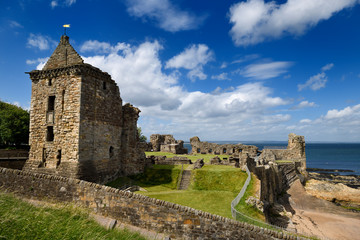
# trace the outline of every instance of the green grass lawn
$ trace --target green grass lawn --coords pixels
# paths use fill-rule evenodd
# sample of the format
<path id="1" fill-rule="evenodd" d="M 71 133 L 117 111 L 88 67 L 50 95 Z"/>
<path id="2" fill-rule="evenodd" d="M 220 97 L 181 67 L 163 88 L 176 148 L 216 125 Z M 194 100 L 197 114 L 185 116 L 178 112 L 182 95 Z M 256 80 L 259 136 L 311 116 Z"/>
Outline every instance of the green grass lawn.
<path id="1" fill-rule="evenodd" d="M 176 190 L 177 184 L 181 170 L 181 165 L 154 165 L 153 168 L 146 169 L 144 173 L 138 175 L 120 178 L 106 185 L 114 187 L 119 187 L 127 184 L 138 185 L 148 191 L 138 191 L 137 193 L 151 197 L 175 203 L 222 216 L 232 218 L 230 204 L 240 191 L 245 182 L 247 176 L 246 172 L 232 166 L 218 165 L 205 165 L 202 169 L 192 170 L 192 181 L 188 190 Z M 244 198 L 239 204 L 238 210 L 252 217 L 260 220 L 264 220 L 263 214 L 245 203 L 245 198 L 251 195 L 255 195 L 255 187 L 252 180 Z M 185 170 L 189 165 L 184 165 Z"/>
<path id="2" fill-rule="evenodd" d="M 52 207 L 36 207 L 26 202 L 20 200 L 9 194 L 0 193 L 0 240 L 17 239 L 22 239 L 26 240 L 31 239 L 62 239 L 66 240 L 71 239 L 101 239 L 146 239 L 138 234 L 130 232 L 126 230 L 120 230 L 116 229 L 108 230 L 98 224 L 93 220 L 89 218 L 88 212 L 84 210 L 71 205 Z"/>
<path id="3" fill-rule="evenodd" d="M 181 165 L 154 165 L 154 167 L 148 169 L 142 174 L 118 179 L 108 184 L 109 186 L 118 187 L 130 182 L 147 190 L 147 192 L 139 191 L 137 193 L 151 197 L 175 203 L 215 214 L 231 218 L 231 214 L 230 203 L 236 196 L 241 189 L 245 181 L 247 176 L 245 172 L 232 166 L 206 165 L 203 168 L 192 171 L 192 182 L 188 190 L 176 190 L 177 184 L 181 170 Z M 183 165 L 185 169 L 189 165 Z"/>
<path id="4" fill-rule="evenodd" d="M 223 155 L 205 154 L 188 154 L 190 155 L 184 154 L 176 154 L 165 152 L 145 152 L 146 156 L 152 156 L 150 155 L 159 156 L 166 156 L 167 158 L 171 158 L 175 156 L 186 157 L 192 161 L 194 164 L 198 159 L 203 158 L 205 163 L 209 163 L 211 159 L 217 156 L 221 159 L 225 158 L 229 158 L 229 155 Z"/>

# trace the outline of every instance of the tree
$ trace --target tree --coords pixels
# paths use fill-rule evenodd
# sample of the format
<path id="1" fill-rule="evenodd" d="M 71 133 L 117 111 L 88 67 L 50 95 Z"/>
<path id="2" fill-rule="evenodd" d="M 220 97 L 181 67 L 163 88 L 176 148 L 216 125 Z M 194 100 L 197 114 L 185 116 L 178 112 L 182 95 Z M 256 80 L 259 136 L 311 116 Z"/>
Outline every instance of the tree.
<path id="1" fill-rule="evenodd" d="M 29 112 L 25 110 L 20 107 L 0 101 L 0 145 L 4 145 L 6 146 L 10 145 L 14 145 L 18 146 L 22 144 L 27 144 L 29 136 L 29 120 L 30 122 Z"/>
<path id="2" fill-rule="evenodd" d="M 141 127 L 138 127 L 137 130 L 138 130 L 138 134 L 140 142 L 146 142 L 147 141 L 147 137 L 142 134 L 142 132 Z"/>

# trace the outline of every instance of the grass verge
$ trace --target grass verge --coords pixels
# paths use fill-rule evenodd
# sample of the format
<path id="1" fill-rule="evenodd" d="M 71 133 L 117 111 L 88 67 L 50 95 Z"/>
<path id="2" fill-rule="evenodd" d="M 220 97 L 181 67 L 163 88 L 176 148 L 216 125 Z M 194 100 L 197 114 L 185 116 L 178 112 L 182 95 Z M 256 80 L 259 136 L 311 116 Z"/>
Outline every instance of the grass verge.
<path id="1" fill-rule="evenodd" d="M 11 239 L 75 239 L 129 239 L 146 239 L 136 233 L 132 233 L 126 230 L 120 230 L 116 229 L 108 230 L 101 226 L 91 219 L 86 211 L 71 205 L 61 206 L 57 208 L 43 207 L 36 207 L 30 204 L 20 200 L 9 194 L 0 193 L 0 240 Z"/>

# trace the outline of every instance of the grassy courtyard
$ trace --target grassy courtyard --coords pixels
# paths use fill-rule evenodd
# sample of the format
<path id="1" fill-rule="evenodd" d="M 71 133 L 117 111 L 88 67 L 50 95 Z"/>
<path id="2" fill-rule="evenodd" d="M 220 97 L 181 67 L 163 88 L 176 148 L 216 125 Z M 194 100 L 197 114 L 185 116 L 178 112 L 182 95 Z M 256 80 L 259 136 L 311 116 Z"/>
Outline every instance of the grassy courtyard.
<path id="1" fill-rule="evenodd" d="M 151 197 L 175 203 L 215 214 L 226 217 L 232 218 L 230 205 L 232 200 L 236 197 L 244 184 L 247 177 L 246 172 L 232 166 L 206 165 L 202 169 L 192 170 L 192 180 L 188 190 L 176 190 L 177 184 L 179 180 L 179 175 L 181 171 L 181 165 L 154 165 L 153 168 L 146 169 L 145 173 L 133 176 L 121 178 L 108 184 L 109 186 L 118 187 L 128 184 L 138 185 L 147 191 L 138 191 L 137 193 Z M 254 209 L 243 201 L 241 211 L 252 217 L 263 220 L 263 216 L 258 214 Z M 254 186 L 248 187 L 248 194 L 254 194 Z M 184 165 L 185 170 L 189 165 Z"/>

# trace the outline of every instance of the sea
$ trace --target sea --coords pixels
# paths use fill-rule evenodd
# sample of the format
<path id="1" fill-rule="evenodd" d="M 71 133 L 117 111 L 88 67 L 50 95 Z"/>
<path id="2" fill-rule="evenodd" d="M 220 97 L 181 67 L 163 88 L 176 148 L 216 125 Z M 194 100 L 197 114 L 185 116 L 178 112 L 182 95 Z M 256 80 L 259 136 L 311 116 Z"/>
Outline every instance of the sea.
<path id="1" fill-rule="evenodd" d="M 306 149 L 307 167 L 309 168 L 332 169 L 351 170 L 354 172 L 337 172 L 338 174 L 345 175 L 360 175 L 360 143 L 306 143 Z M 266 142 L 255 142 L 222 141 L 208 141 L 213 143 L 222 144 L 236 144 L 240 143 L 248 145 L 255 145 L 261 150 L 265 147 L 280 147 L 284 148 L 287 146 L 287 142 L 278 141 Z M 185 142 L 184 145 L 191 153 L 191 147 L 190 143 Z"/>

